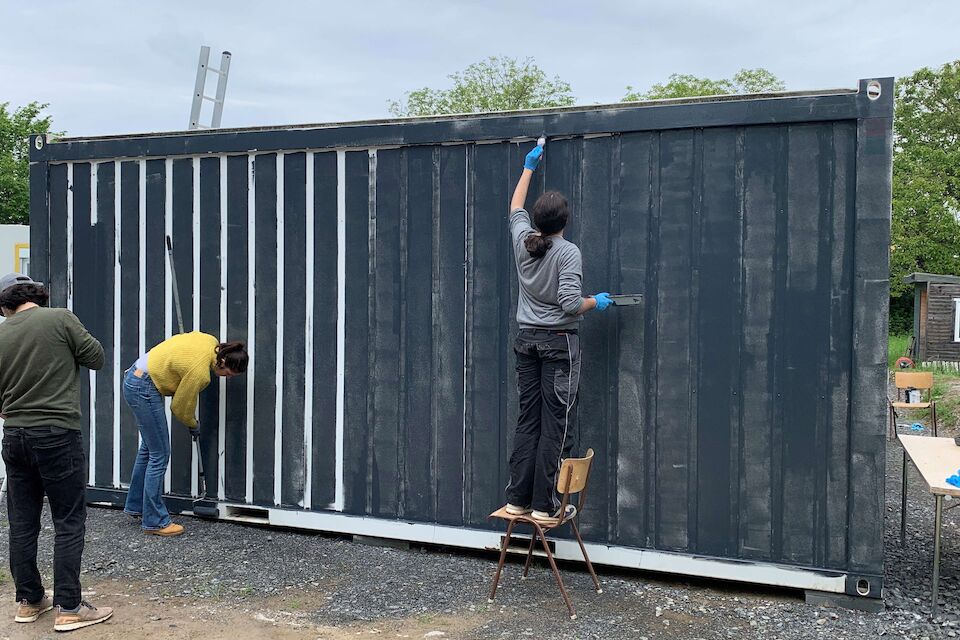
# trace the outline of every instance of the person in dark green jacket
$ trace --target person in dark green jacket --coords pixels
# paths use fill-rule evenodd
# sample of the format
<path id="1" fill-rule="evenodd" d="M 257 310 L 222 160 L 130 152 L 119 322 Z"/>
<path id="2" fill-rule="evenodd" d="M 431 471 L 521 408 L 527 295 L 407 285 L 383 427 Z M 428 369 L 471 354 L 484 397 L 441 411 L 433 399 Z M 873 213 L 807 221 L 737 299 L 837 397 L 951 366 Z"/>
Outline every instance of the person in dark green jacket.
<path id="1" fill-rule="evenodd" d="M 98 370 L 104 365 L 104 349 L 69 310 L 45 308 L 49 297 L 45 287 L 22 274 L 15 273 L 0 277 L 0 309 L 6 319 L 0 326 L 0 415 L 4 418 L 2 452 L 8 480 L 9 560 L 19 605 L 14 621 L 28 624 L 56 606 L 55 631 L 69 631 L 105 621 L 112 615 L 112 608 L 96 608 L 81 599 L 80 571 L 86 521 L 86 463 L 80 428 L 81 414 L 79 388 L 80 367 Z M 37 565 L 37 549 L 44 495 L 48 498 L 56 534 L 54 552 L 54 598 L 47 597 Z"/>

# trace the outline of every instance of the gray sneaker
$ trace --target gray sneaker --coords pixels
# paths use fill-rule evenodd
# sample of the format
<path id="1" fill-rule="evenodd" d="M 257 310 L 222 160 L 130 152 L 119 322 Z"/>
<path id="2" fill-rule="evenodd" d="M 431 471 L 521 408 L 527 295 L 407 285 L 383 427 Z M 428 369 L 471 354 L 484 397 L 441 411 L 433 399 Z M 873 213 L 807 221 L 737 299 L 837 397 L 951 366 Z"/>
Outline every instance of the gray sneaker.
<path id="1" fill-rule="evenodd" d="M 113 614 L 113 609 L 108 607 L 97 608 L 85 601 L 81 601 L 80 605 L 74 611 L 66 610 L 59 606 L 57 608 L 57 613 L 55 621 L 54 630 L 60 632 L 71 631 L 103 622 L 110 618 Z"/>
<path id="2" fill-rule="evenodd" d="M 19 603 L 15 617 L 15 622 L 20 623 L 30 623 L 35 621 L 44 613 L 53 609 L 53 602 L 51 597 L 45 595 L 41 600 L 35 603 L 29 603 L 25 598 Z"/>

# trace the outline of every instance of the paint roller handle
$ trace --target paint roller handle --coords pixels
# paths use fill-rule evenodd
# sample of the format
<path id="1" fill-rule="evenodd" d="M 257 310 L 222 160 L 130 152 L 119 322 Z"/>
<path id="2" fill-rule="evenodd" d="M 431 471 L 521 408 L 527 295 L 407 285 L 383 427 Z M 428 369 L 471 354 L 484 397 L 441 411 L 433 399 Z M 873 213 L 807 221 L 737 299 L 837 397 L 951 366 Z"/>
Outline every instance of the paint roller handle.
<path id="1" fill-rule="evenodd" d="M 179 330 L 179 333 L 184 333 L 184 329 L 177 279 L 173 256 L 173 249 L 171 237 L 168 234 L 165 238 L 170 269 L 172 290 L 175 306 Z"/>

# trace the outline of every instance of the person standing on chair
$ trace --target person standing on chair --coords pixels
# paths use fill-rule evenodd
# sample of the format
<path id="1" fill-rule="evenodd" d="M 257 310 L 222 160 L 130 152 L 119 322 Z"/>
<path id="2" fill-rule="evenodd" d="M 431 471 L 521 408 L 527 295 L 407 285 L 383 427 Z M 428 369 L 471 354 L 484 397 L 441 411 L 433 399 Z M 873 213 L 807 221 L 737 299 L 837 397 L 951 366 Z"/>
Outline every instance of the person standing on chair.
<path id="1" fill-rule="evenodd" d="M 507 512 L 514 515 L 530 514 L 535 520 L 550 521 L 559 515 L 560 501 L 556 491 L 557 477 L 562 458 L 567 457 L 573 440 L 569 427 L 571 413 L 576 400 L 580 377 L 581 355 L 578 327 L 581 315 L 593 309 L 602 310 L 611 304 L 608 292 L 586 297 L 582 296 L 582 257 L 578 246 L 564 239 L 563 234 L 571 214 L 567 198 L 555 191 L 544 192 L 534 203 L 531 216 L 524 208 L 530 181 L 543 155 L 543 147 L 539 145 L 528 153 L 510 204 L 509 227 L 519 283 L 517 318 L 519 330 L 515 343 L 519 414 L 510 462 L 510 479 L 506 490 Z"/>
<path id="2" fill-rule="evenodd" d="M 79 383 L 81 366 L 97 371 L 104 365 L 104 349 L 70 310 L 45 308 L 50 297 L 44 285 L 22 274 L 13 273 L 0 277 L 0 309 L 6 319 L 0 326 L 0 413 L 4 418 L 2 456 L 7 472 L 7 515 L 9 522 L 9 562 L 19 604 L 14 621 L 31 624 L 56 606 L 55 631 L 70 631 L 102 622 L 113 616 L 111 607 L 96 608 L 82 599 L 80 577 L 86 518 L 86 460 L 82 439 Z M 48 500 L 55 531 L 54 552 L 54 597 L 47 597 L 37 565 L 38 540 L 45 494 Z"/>
<path id="3" fill-rule="evenodd" d="M 167 537 L 181 535 L 184 531 L 183 526 L 172 522 L 162 497 L 164 479 L 170 456 L 169 432 L 163 397 L 172 395 L 171 412 L 180 422 L 192 429 L 200 428 L 195 415 L 199 394 L 211 382 L 211 376 L 230 377 L 246 373 L 249 358 L 243 342 L 221 343 L 213 336 L 198 331 L 173 336 L 142 355 L 124 374 L 123 397 L 137 420 L 141 443 L 133 469 L 124 510 L 129 515 L 141 518 L 141 527 L 145 533 Z"/>

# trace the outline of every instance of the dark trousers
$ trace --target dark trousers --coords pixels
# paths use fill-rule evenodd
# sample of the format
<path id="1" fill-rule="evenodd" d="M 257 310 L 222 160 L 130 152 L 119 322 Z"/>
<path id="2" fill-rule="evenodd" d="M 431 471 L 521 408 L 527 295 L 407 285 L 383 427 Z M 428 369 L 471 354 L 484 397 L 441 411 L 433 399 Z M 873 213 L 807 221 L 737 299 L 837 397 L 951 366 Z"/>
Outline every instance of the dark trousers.
<path id="1" fill-rule="evenodd" d="M 10 568 L 16 587 L 16 601 L 37 602 L 45 592 L 37 566 L 37 553 L 44 493 L 48 498 L 55 530 L 54 563 L 54 604 L 67 609 L 77 608 L 81 599 L 80 572 L 85 530 L 86 508 L 85 498 L 86 480 L 86 465 L 80 431 L 51 428 L 24 429 L 19 428 L 3 428 L 2 453 L 8 479 L 7 504 L 10 529 L 9 534 Z"/>
<path id="2" fill-rule="evenodd" d="M 515 347 L 519 405 L 519 415 L 510 462 L 510 480 L 506 492 L 509 503 L 553 514 L 560 507 L 560 501 L 556 491 L 557 475 L 561 459 L 569 455 L 573 440 L 571 425 L 572 413 L 576 400 L 580 374 L 580 355 L 579 336 L 574 332 L 521 329 L 516 339 Z"/>

